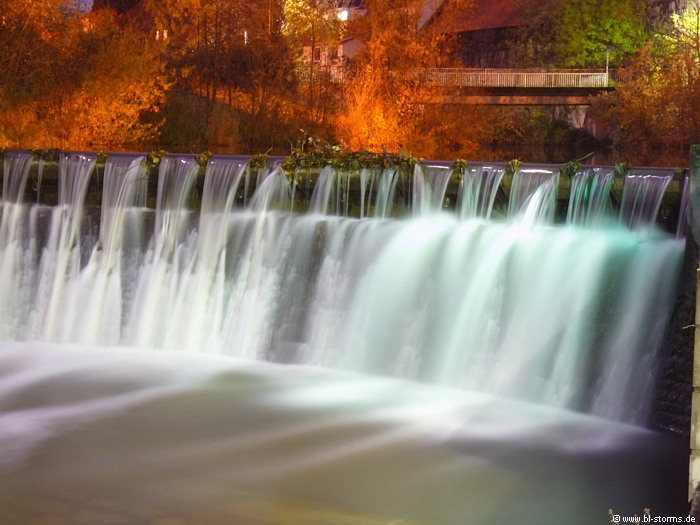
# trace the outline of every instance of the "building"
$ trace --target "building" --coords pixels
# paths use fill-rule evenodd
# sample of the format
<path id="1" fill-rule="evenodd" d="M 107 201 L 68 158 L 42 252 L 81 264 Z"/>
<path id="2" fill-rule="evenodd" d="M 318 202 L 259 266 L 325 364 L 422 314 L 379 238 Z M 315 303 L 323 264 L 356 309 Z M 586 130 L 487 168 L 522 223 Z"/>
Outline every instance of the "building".
<path id="1" fill-rule="evenodd" d="M 303 51 L 306 62 L 312 60 L 320 66 L 328 68 L 341 68 L 345 63 L 364 51 L 365 47 L 361 37 L 361 24 L 357 22 L 364 17 L 367 12 L 362 0 L 339 0 L 337 10 L 337 17 L 345 26 L 344 37 L 339 43 L 317 42 L 312 51 L 310 42 L 304 46 Z"/>
<path id="2" fill-rule="evenodd" d="M 507 67 L 511 65 L 511 53 L 508 45 L 517 35 L 519 30 L 528 24 L 537 10 L 542 8 L 543 4 L 551 0 L 475 0 L 471 5 L 452 9 L 448 0 L 426 0 L 419 24 L 419 30 L 432 31 L 455 36 L 453 61 L 464 67 L 487 68 Z"/>
<path id="3" fill-rule="evenodd" d="M 550 3 L 557 0 L 475 0 L 468 6 L 450 9 L 450 0 L 426 0 L 418 29 L 454 35 L 455 39 L 455 55 L 452 60 L 463 67 L 488 68 L 517 67 L 511 52 L 509 44 L 517 37 L 520 30 L 528 25 Z M 648 13 L 650 26 L 655 26 L 672 14 L 682 12 L 687 8 L 688 0 L 646 0 L 649 8 Z"/>

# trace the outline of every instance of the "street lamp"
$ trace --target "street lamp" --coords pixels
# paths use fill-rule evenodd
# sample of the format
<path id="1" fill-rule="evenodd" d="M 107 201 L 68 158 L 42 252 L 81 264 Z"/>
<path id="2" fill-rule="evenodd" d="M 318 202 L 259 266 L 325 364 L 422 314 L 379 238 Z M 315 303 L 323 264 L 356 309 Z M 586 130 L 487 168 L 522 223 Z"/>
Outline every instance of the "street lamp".
<path id="1" fill-rule="evenodd" d="M 610 85 L 609 69 L 610 57 L 610 53 L 613 48 L 613 46 L 609 45 L 606 48 L 606 70 L 605 74 L 606 82 L 606 86 Z"/>

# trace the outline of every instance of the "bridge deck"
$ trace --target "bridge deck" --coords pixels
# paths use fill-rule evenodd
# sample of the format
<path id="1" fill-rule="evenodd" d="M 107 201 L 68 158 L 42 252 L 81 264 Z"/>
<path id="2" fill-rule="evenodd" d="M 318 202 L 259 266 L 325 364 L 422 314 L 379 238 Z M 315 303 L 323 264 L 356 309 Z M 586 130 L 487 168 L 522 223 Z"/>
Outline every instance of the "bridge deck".
<path id="1" fill-rule="evenodd" d="M 423 80 L 437 88 L 435 93 L 422 102 L 432 104 L 518 105 L 555 105 L 586 106 L 590 105 L 594 96 L 606 91 L 613 89 L 614 72 L 607 69 L 486 69 L 464 68 L 427 68 L 420 72 Z M 346 70 L 343 66 L 335 65 L 326 69 L 331 82 L 345 83 L 349 81 Z"/>

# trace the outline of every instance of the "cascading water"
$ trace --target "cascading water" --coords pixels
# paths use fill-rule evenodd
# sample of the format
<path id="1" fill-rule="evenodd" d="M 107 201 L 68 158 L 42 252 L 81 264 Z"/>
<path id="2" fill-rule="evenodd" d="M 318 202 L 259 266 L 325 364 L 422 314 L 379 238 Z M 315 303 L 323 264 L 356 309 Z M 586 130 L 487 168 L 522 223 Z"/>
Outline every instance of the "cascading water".
<path id="1" fill-rule="evenodd" d="M 478 166 L 474 168 L 468 168 L 460 183 L 459 197 L 457 207 L 460 219 L 476 218 L 474 217 L 490 218 L 494 205 L 498 189 L 505 174 L 505 168 L 501 168 L 494 166 Z"/>
<path id="2" fill-rule="evenodd" d="M 508 217 L 513 218 L 518 214 L 524 212 L 527 208 L 528 203 L 533 200 L 541 203 L 533 207 L 534 214 L 544 221 L 551 222 L 554 218 L 559 179 L 559 173 L 548 169 L 532 168 L 519 170 L 515 172 L 509 198 L 508 211 Z"/>
<path id="3" fill-rule="evenodd" d="M 146 203 L 147 181 L 147 173 L 144 156 L 122 155 L 112 155 L 106 162 L 104 172 L 103 195 L 101 207 L 100 232 L 99 240 L 100 244 L 100 249 L 107 253 L 110 258 L 121 249 L 121 242 L 125 227 L 125 214 L 129 213 L 134 207 L 145 207 Z"/>
<path id="4" fill-rule="evenodd" d="M 454 214 L 443 213 L 450 170 L 417 168 L 411 191 L 416 218 L 391 219 L 400 176 L 398 168 L 352 175 L 326 168 L 319 177 L 307 215 L 292 215 L 292 186 L 278 168 L 262 180 L 247 210 L 235 208 L 247 196 L 250 174 L 242 160 L 212 157 L 205 173 L 199 214 L 186 207 L 200 167 L 190 158 L 169 155 L 161 161 L 156 211 L 144 209 L 142 156 L 107 157 L 99 236 L 80 236 L 82 206 L 96 157 L 77 153 L 61 157 L 59 206 L 51 210 L 3 193 L 0 287 L 6 300 L 0 312 L 0 400 L 0 444 L 13 452 L 0 469 L 14 503 L 3 517 L 29 516 L 22 503 L 38 497 L 40 510 L 66 500 L 62 484 L 98 499 L 109 490 L 112 506 L 153 521 L 162 510 L 135 488 L 116 488 L 115 480 L 133 476 L 137 465 L 156 468 L 152 485 L 162 485 L 178 515 L 214 523 L 232 515 L 263 522 L 254 502 L 289 513 L 299 500 L 362 515 L 356 523 L 373 523 L 368 516 L 438 523 L 527 523 L 590 522 L 591 515 L 606 519 L 610 505 L 640 513 L 643 505 L 670 505 L 677 498 L 657 493 L 659 479 L 676 490 L 676 477 L 652 478 L 658 465 L 679 460 L 649 431 L 619 423 L 645 423 L 652 401 L 659 347 L 672 304 L 683 247 L 678 240 L 639 234 L 622 227 L 598 229 L 609 203 L 610 177 L 589 171 L 572 182 L 568 222 L 579 227 L 553 227 L 559 175 L 547 169 L 519 170 L 511 182 L 508 222 L 488 222 L 504 169 L 484 165 L 464 172 Z M 68 483 L 72 450 L 87 444 L 72 428 L 83 428 L 98 444 L 85 452 L 85 478 Z M 18 188 L 27 177 L 26 157 L 6 157 L 4 188 Z M 46 458 L 54 473 L 40 481 L 22 464 L 32 458 Z M 136 443 L 111 453 L 111 434 L 125 424 Z M 624 197 L 623 223 L 636 225 L 635 197 Z M 358 215 L 366 217 L 372 202 L 375 218 L 350 218 L 351 189 L 359 195 Z M 586 464 L 596 465 L 586 477 L 566 473 Z M 186 352 L 222 354 L 252 362 L 190 355 Z M 233 491 L 239 504 L 223 512 L 227 491 Z M 134 348 L 183 351 L 144 354 Z M 374 379 L 367 376 L 390 376 L 403 382 Z M 646 453 L 649 470 L 636 464 Z M 340 522 L 340 514 L 329 514 L 328 523 Z M 64 343 L 93 345 L 84 351 Z M 101 454 L 115 455 L 105 468 Z"/>
<path id="5" fill-rule="evenodd" d="M 664 193 L 671 179 L 671 175 L 662 175 L 632 172 L 626 175 L 620 210 L 620 219 L 632 230 L 646 234 L 650 233 L 655 223 Z"/>
<path id="6" fill-rule="evenodd" d="M 423 167 L 418 163 L 415 168 L 414 178 L 412 208 L 414 217 L 434 214 L 442 209 L 446 191 L 450 178 L 452 170 L 448 167 L 438 166 L 433 167 L 429 166 Z"/>
<path id="7" fill-rule="evenodd" d="M 567 224 L 584 227 L 602 227 L 604 221 L 612 215 L 609 195 L 614 181 L 614 173 L 612 169 L 591 168 L 578 171 L 573 177 L 570 194 L 570 204 L 567 214 Z"/>
<path id="8" fill-rule="evenodd" d="M 3 203 L 17 204 L 21 203 L 24 195 L 27 180 L 33 159 L 32 156 L 22 152 L 17 152 L 9 151 L 4 158 L 3 181 L 3 188 L 2 199 Z"/>

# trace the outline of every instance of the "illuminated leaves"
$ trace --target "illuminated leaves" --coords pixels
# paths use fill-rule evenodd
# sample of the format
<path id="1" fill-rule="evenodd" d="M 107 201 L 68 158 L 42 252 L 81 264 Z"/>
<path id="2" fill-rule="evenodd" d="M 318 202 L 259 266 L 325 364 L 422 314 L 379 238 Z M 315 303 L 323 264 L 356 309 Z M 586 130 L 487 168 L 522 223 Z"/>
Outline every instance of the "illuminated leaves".
<path id="1" fill-rule="evenodd" d="M 88 15 L 66 14 L 56 8 L 51 17 L 61 17 L 61 24 L 52 25 L 51 45 L 42 46 L 35 42 L 32 49 L 25 48 L 19 35 L 17 45 L 8 45 L 2 59 L 14 73 L 6 76 L 0 92 L 0 127 L 3 131 L 0 141 L 4 144 L 24 147 L 45 146 L 80 149 L 87 148 L 118 147 L 127 144 L 134 145 L 153 140 L 158 135 L 160 124 L 157 115 L 164 101 L 168 83 L 158 48 L 135 30 L 119 28 L 114 17 L 108 13 L 96 13 Z M 42 32 L 45 19 L 37 15 L 25 21 L 24 32 L 31 35 Z M 17 10 L 28 8 L 21 2 L 17 2 Z M 46 4 L 47 10 L 56 7 Z"/>
<path id="2" fill-rule="evenodd" d="M 306 40 L 315 39 L 319 42 L 328 43 L 337 43 L 342 37 L 345 27 L 338 16 L 337 0 L 283 0 L 283 16 L 282 33 L 287 37 L 300 43 Z"/>
<path id="3" fill-rule="evenodd" d="M 390 151 L 410 151 L 426 157 L 434 156 L 443 146 L 442 140 L 449 131 L 454 131 L 455 121 L 446 118 L 434 107 L 427 104 L 436 88 L 424 80 L 424 68 L 436 65 L 444 53 L 441 49 L 441 36 L 417 31 L 423 3 L 411 0 L 375 0 L 363 24 L 367 52 L 356 60 L 356 74 L 344 91 L 342 109 L 336 119 L 337 135 L 341 142 L 352 149 L 367 149 L 380 152 L 383 147 Z"/>
<path id="4" fill-rule="evenodd" d="M 697 0 L 690 0 L 685 15 L 672 17 L 670 26 L 663 29 L 649 45 L 645 46 L 630 66 L 622 72 L 623 77 L 615 92 L 599 100 L 596 109 L 608 119 L 616 142 L 621 147 L 633 147 L 641 151 L 654 151 L 685 148 L 697 140 L 700 130 L 700 19 Z"/>
<path id="5" fill-rule="evenodd" d="M 522 29 L 520 37 L 514 46 L 514 51 L 521 63 L 527 66 L 584 68 L 589 67 L 601 68 L 605 66 L 608 56 L 612 65 L 622 64 L 624 60 L 635 54 L 644 44 L 649 35 L 646 29 L 646 4 L 644 0 L 553 0 L 545 10 L 539 7 L 532 14 L 532 22 Z"/>
<path id="6" fill-rule="evenodd" d="M 637 52 L 647 39 L 646 22 L 646 4 L 641 0 L 585 0 L 584 2 L 566 3 L 563 12 L 561 38 L 558 52 L 565 67 L 605 67 L 607 52 L 613 64 L 620 64 L 626 58 Z"/>

